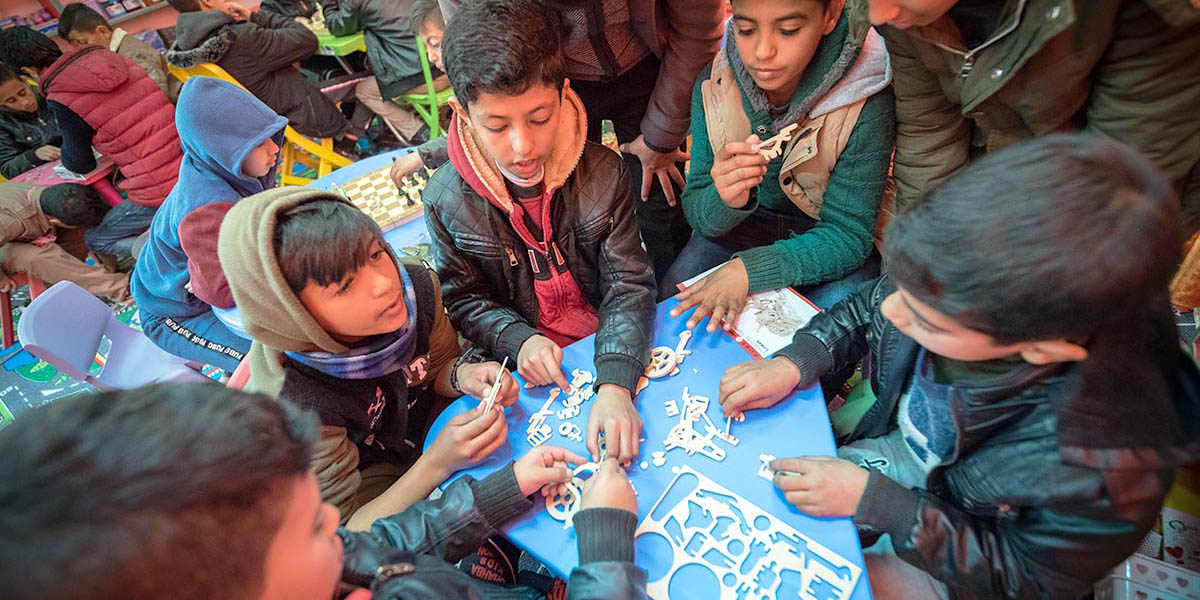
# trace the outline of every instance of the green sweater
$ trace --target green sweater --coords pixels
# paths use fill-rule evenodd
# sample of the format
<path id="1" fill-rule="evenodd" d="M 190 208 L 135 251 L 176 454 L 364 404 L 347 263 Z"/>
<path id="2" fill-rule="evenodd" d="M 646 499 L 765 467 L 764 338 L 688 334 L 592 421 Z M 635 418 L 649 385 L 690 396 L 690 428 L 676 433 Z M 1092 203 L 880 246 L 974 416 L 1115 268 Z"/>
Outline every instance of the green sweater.
<path id="1" fill-rule="evenodd" d="M 890 87 L 867 99 L 845 148 L 829 177 L 819 220 L 807 231 L 735 254 L 746 265 L 750 293 L 792 286 L 805 286 L 838 279 L 856 270 L 867 258 L 873 245 L 875 225 L 888 175 L 888 168 L 894 141 L 894 98 Z M 762 206 L 777 212 L 799 211 L 780 188 L 778 181 L 783 155 L 768 162 L 764 180 L 751 194 L 750 200 L 743 209 L 732 209 L 721 200 L 712 179 L 713 154 L 707 130 L 700 84 L 711 77 L 711 64 L 700 76 L 693 90 L 691 127 L 692 135 L 691 164 L 682 200 L 685 215 L 696 233 L 712 238 L 728 232 Z M 767 111 L 754 112 L 743 92 L 743 107 L 755 132 L 761 124 L 769 133 L 758 136 L 763 140 L 778 133 Z M 804 97 L 816 78 L 804 77 L 792 102 Z"/>

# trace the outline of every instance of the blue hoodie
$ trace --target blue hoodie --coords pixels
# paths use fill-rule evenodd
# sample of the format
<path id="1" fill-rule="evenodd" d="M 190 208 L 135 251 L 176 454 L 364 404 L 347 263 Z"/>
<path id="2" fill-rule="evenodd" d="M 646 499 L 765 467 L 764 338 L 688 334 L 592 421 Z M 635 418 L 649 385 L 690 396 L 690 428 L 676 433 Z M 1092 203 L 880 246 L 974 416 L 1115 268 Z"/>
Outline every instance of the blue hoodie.
<path id="1" fill-rule="evenodd" d="M 287 121 L 255 97 L 236 85 L 219 79 L 198 76 L 187 79 L 180 93 L 176 109 L 176 125 L 184 154 L 177 183 L 156 213 L 149 231 L 149 239 L 140 252 L 131 280 L 131 290 L 143 317 L 159 316 L 177 319 L 192 317 L 209 310 L 211 306 L 184 289 L 190 278 L 187 266 L 188 258 L 180 242 L 180 222 L 198 207 L 217 202 L 234 202 L 274 186 L 276 167 L 263 177 L 253 178 L 242 174 L 241 165 L 248 153 L 271 137 L 281 147 Z M 193 262 L 216 263 L 218 259 L 215 253 L 210 257 L 191 257 Z M 210 234 L 215 237 L 218 230 L 214 228 Z"/>

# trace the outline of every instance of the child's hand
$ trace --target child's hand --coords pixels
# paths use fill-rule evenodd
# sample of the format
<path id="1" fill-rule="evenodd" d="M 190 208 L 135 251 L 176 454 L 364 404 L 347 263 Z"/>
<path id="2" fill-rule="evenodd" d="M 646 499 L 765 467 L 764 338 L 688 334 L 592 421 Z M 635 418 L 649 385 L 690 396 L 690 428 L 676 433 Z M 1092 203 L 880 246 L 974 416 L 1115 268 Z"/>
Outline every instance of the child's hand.
<path id="1" fill-rule="evenodd" d="M 834 457 L 814 456 L 812 457 L 777 459 L 769 463 L 769 468 L 776 472 L 773 482 L 779 489 L 784 490 L 786 499 L 800 510 L 812 516 L 853 516 L 864 493 L 869 474 L 867 470 L 849 461 Z"/>
<path id="2" fill-rule="evenodd" d="M 514 474 L 522 493 L 528 496 L 546 485 L 564 483 L 568 482 L 572 476 L 571 466 L 581 465 L 587 462 L 583 457 L 561 447 L 549 445 L 535 446 L 514 464 Z"/>
<path id="3" fill-rule="evenodd" d="M 516 381 L 506 369 L 502 369 L 500 363 L 493 361 L 479 363 L 465 363 L 460 365 L 457 380 L 462 391 L 478 399 L 484 399 L 495 381 L 498 373 L 502 379 L 501 385 L 496 400 L 497 404 L 507 408 L 517 401 L 519 389 Z"/>
<path id="4" fill-rule="evenodd" d="M 693 307 L 697 307 L 685 326 L 689 329 L 694 329 L 705 317 L 709 317 L 708 332 L 714 332 L 720 323 L 727 330 L 735 323 L 746 303 L 748 295 L 748 275 L 743 261 L 739 258 L 734 258 L 702 279 L 689 286 L 673 297 L 681 302 L 670 311 L 670 316 L 677 317 Z"/>
<path id="5" fill-rule="evenodd" d="M 720 382 L 719 399 L 723 414 L 727 417 L 740 415 L 747 410 L 771 407 L 793 390 L 803 381 L 800 371 L 790 360 L 780 357 L 770 359 L 749 361 L 737 364 L 727 369 Z"/>
<path id="6" fill-rule="evenodd" d="M 586 435 L 586 446 L 593 457 L 599 460 L 600 452 L 598 436 L 602 430 L 605 434 L 607 452 L 606 456 L 613 457 L 620 461 L 632 460 L 639 452 L 639 440 L 642 429 L 642 420 L 633 404 L 630 392 L 614 384 L 602 384 L 598 390 L 588 419 Z"/>
<path id="7" fill-rule="evenodd" d="M 685 179 L 675 164 L 690 159 L 690 154 L 677 148 L 664 153 L 658 152 L 649 148 L 645 143 L 643 136 L 640 135 L 631 142 L 619 146 L 621 153 L 630 153 L 638 157 L 643 169 L 641 192 L 641 198 L 644 203 L 648 200 L 653 180 L 656 176 L 663 191 L 669 206 L 674 207 L 677 202 L 672 180 L 682 188 L 685 184 Z"/>
<path id="8" fill-rule="evenodd" d="M 61 152 L 60 148 L 50 145 L 45 145 L 35 149 L 35 156 L 41 160 L 49 162 L 49 161 L 58 160 L 61 156 Z"/>
<path id="9" fill-rule="evenodd" d="M 396 159 L 391 168 L 389 174 L 396 186 L 404 185 L 403 179 L 420 170 L 424 164 L 418 152 L 411 152 Z"/>
<path id="10" fill-rule="evenodd" d="M 226 2 L 225 4 L 224 11 L 237 21 L 244 21 L 249 19 L 253 11 L 234 2 Z"/>
<path id="11" fill-rule="evenodd" d="M 752 135 L 743 143 L 732 142 L 728 143 L 716 153 L 710 173 L 719 196 L 731 208 L 740 209 L 746 206 L 749 199 L 749 193 L 762 182 L 767 170 L 766 166 L 767 162 L 759 152 L 759 139 L 757 135 Z"/>
<path id="12" fill-rule="evenodd" d="M 489 456 L 506 441 L 508 427 L 502 412 L 493 410 L 484 412 L 481 405 L 455 416 L 449 422 L 438 434 L 433 443 L 425 455 L 444 477 L 454 472 L 478 463 Z"/>
<path id="13" fill-rule="evenodd" d="M 637 507 L 636 496 L 625 472 L 621 467 L 617 460 L 610 455 L 599 466 L 596 472 L 583 486 L 580 510 L 591 508 L 619 508 L 637 514 Z"/>
<path id="14" fill-rule="evenodd" d="M 568 391 L 570 386 L 561 368 L 562 356 L 562 349 L 550 339 L 541 335 L 533 335 L 522 344 L 518 353 L 517 364 L 517 371 L 526 381 L 538 386 L 556 384 L 564 393 Z"/>
<path id="15" fill-rule="evenodd" d="M 42 247 L 52 244 L 56 241 L 56 235 L 52 233 L 41 236 L 29 241 L 30 244 L 35 246 Z"/>

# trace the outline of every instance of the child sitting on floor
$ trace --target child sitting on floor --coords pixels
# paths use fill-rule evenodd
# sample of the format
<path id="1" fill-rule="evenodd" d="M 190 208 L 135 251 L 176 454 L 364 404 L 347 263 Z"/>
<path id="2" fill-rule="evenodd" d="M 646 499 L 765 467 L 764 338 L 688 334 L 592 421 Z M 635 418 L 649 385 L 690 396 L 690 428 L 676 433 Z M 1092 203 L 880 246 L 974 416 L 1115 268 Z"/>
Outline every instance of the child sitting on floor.
<path id="1" fill-rule="evenodd" d="M 118 600 L 235 599 L 282 600 L 378 599 L 437 600 L 464 598 L 542 598 L 528 588 L 507 588 L 472 578 L 451 566 L 497 532 L 496 528 L 534 508 L 531 496 L 543 486 L 566 481 L 581 458 L 561 448 L 541 445 L 480 481 L 463 476 L 447 485 L 442 496 L 376 521 L 368 533 L 338 529 L 336 508 L 322 502 L 309 463 L 317 432 L 311 416 L 286 403 L 209 384 L 169 384 L 124 391 L 76 395 L 23 414 L 0 432 L 0 528 L 0 574 L 7 598 Z M 637 521 L 634 491 L 616 460 L 609 459 L 588 482 L 574 519 L 580 566 L 570 573 L 569 598 L 644 598 L 645 573 L 633 565 L 633 533 Z"/>
<path id="2" fill-rule="evenodd" d="M 725 47 L 697 80 L 692 97 L 692 161 L 681 203 L 695 232 L 664 277 L 660 298 L 674 296 L 681 301 L 672 317 L 696 307 L 687 324 L 690 329 L 709 316 L 708 331 L 734 323 L 749 294 L 792 286 L 821 308 L 831 307 L 863 283 L 879 274 L 879 262 L 873 246 L 876 223 L 887 179 L 893 141 L 894 105 L 887 54 L 880 36 L 871 28 L 865 13 L 865 0 L 733 0 Z M 772 158 L 762 153 L 771 148 L 759 144 L 790 128 L 790 142 L 780 142 Z M 721 267 L 680 293 L 676 285 L 723 263 Z"/>
<path id="3" fill-rule="evenodd" d="M 60 157 L 62 140 L 57 124 L 44 99 L 38 92 L 36 86 L 30 85 L 18 70 L 0 61 L 0 176 L 11 179 L 35 167 Z"/>
<path id="4" fill-rule="evenodd" d="M 636 384 L 645 369 L 655 310 L 655 279 L 634 218 L 634 196 L 625 164 L 612 150 L 586 141 L 587 118 L 581 101 L 567 84 L 559 37 L 543 6 L 532 0 L 482 0 L 465 5 L 446 29 L 443 56 L 455 95 L 449 145 L 450 164 L 436 171 L 424 189 L 425 214 L 446 306 L 457 329 L 493 356 L 506 356 L 528 383 L 569 388 L 562 366 L 562 347 L 595 333 L 595 391 L 585 439 L 592 456 L 599 456 L 598 433 L 605 432 L 608 454 L 627 461 L 637 455 L 642 422 L 632 402 Z"/>
<path id="5" fill-rule="evenodd" d="M 49 285 L 65 280 L 74 282 L 93 294 L 121 303 L 129 300 L 129 276 L 122 273 L 112 273 L 98 266 L 85 264 L 88 254 L 84 239 L 84 230 L 100 226 L 111 207 L 91 188 L 78 184 L 66 183 L 45 187 L 23 182 L 2 182 L 0 186 L 0 291 L 7 292 L 17 287 L 10 275 L 25 273 L 36 277 Z"/>
<path id="6" fill-rule="evenodd" d="M 136 37 L 129 35 L 122 27 L 112 28 L 102 15 L 83 3 L 72 3 L 63 8 L 58 25 L 58 34 L 72 43 L 80 45 L 97 45 L 118 53 L 128 58 L 142 68 L 167 96 L 171 102 L 175 102 L 182 84 L 169 70 L 165 56 L 157 50 Z"/>
<path id="7" fill-rule="evenodd" d="M 488 456 L 506 440 L 507 425 L 500 407 L 517 401 L 517 383 L 494 362 L 480 362 L 477 355 L 461 356 L 457 335 L 443 309 L 437 277 L 420 262 L 399 262 L 370 217 L 343 199 L 314 189 L 286 188 L 254 196 L 228 208 L 219 236 L 219 258 L 246 327 L 255 341 L 250 354 L 249 390 L 264 392 L 318 413 L 323 428 L 312 462 L 324 500 L 334 505 L 352 529 L 366 529 L 375 519 L 395 513 L 420 500 L 453 473 Z M 420 453 L 426 430 L 446 404 L 436 400 L 470 394 L 482 400 L 498 377 L 503 377 L 495 411 L 472 410 L 451 420 L 424 454 Z"/>
<path id="8" fill-rule="evenodd" d="M 974 162 L 893 219 L 884 236 L 889 274 L 812 319 L 776 357 L 733 366 L 722 381 L 720 400 L 727 415 L 773 405 L 796 386 L 862 359 L 875 399 L 834 457 L 789 458 L 774 461 L 775 483 L 798 509 L 815 516 L 850 515 L 863 535 L 887 534 L 864 552 L 872 591 L 879 598 L 1077 598 L 1137 548 L 1156 521 L 1175 468 L 1200 457 L 1200 372 L 1179 346 L 1165 292 L 1180 255 L 1180 208 L 1170 182 L 1146 158 L 1127 146 L 1099 137 L 1057 135 L 1019 144 Z"/>
<path id="9" fill-rule="evenodd" d="M 207 77 L 192 77 L 185 83 L 178 102 L 177 125 L 185 153 L 178 182 L 154 218 L 131 280 L 131 288 L 140 310 L 144 334 L 165 350 L 182 357 L 233 371 L 249 349 L 251 341 L 235 333 L 215 316 L 211 307 L 231 308 L 233 302 L 220 275 L 215 245 L 223 211 L 199 210 L 212 203 L 233 202 L 274 186 L 279 151 L 287 121 L 256 98 L 233 83 Z M 215 266 L 217 274 L 207 274 Z"/>
<path id="10" fill-rule="evenodd" d="M 35 77 L 62 136 L 61 159 L 63 166 L 76 173 L 89 173 L 98 167 L 94 151 L 112 159 L 124 177 L 119 186 L 129 196 L 110 211 L 111 226 L 105 228 L 106 236 L 88 235 L 87 244 L 96 252 L 117 255 L 128 255 L 137 236 L 146 230 L 158 208 L 177 181 L 182 153 L 174 122 L 175 107 L 144 71 L 127 58 L 105 48 L 94 46 L 72 49 L 65 53 L 48 37 L 24 26 L 0 30 L 0 54 L 28 75 Z"/>

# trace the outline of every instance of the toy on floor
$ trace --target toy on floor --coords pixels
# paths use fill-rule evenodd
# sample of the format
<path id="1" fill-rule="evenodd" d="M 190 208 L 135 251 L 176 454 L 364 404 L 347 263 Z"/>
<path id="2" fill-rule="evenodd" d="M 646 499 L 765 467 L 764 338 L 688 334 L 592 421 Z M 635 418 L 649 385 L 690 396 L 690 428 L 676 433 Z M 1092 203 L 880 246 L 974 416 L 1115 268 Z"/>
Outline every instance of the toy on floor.
<path id="1" fill-rule="evenodd" d="M 648 583 L 648 596 L 658 599 L 687 597 L 687 590 L 718 589 L 721 600 L 753 598 L 800 598 L 806 600 L 848 600 L 862 575 L 861 568 L 705 476 L 687 467 L 674 467 L 676 475 L 637 529 L 635 536 L 658 536 L 673 550 L 664 576 Z"/>

